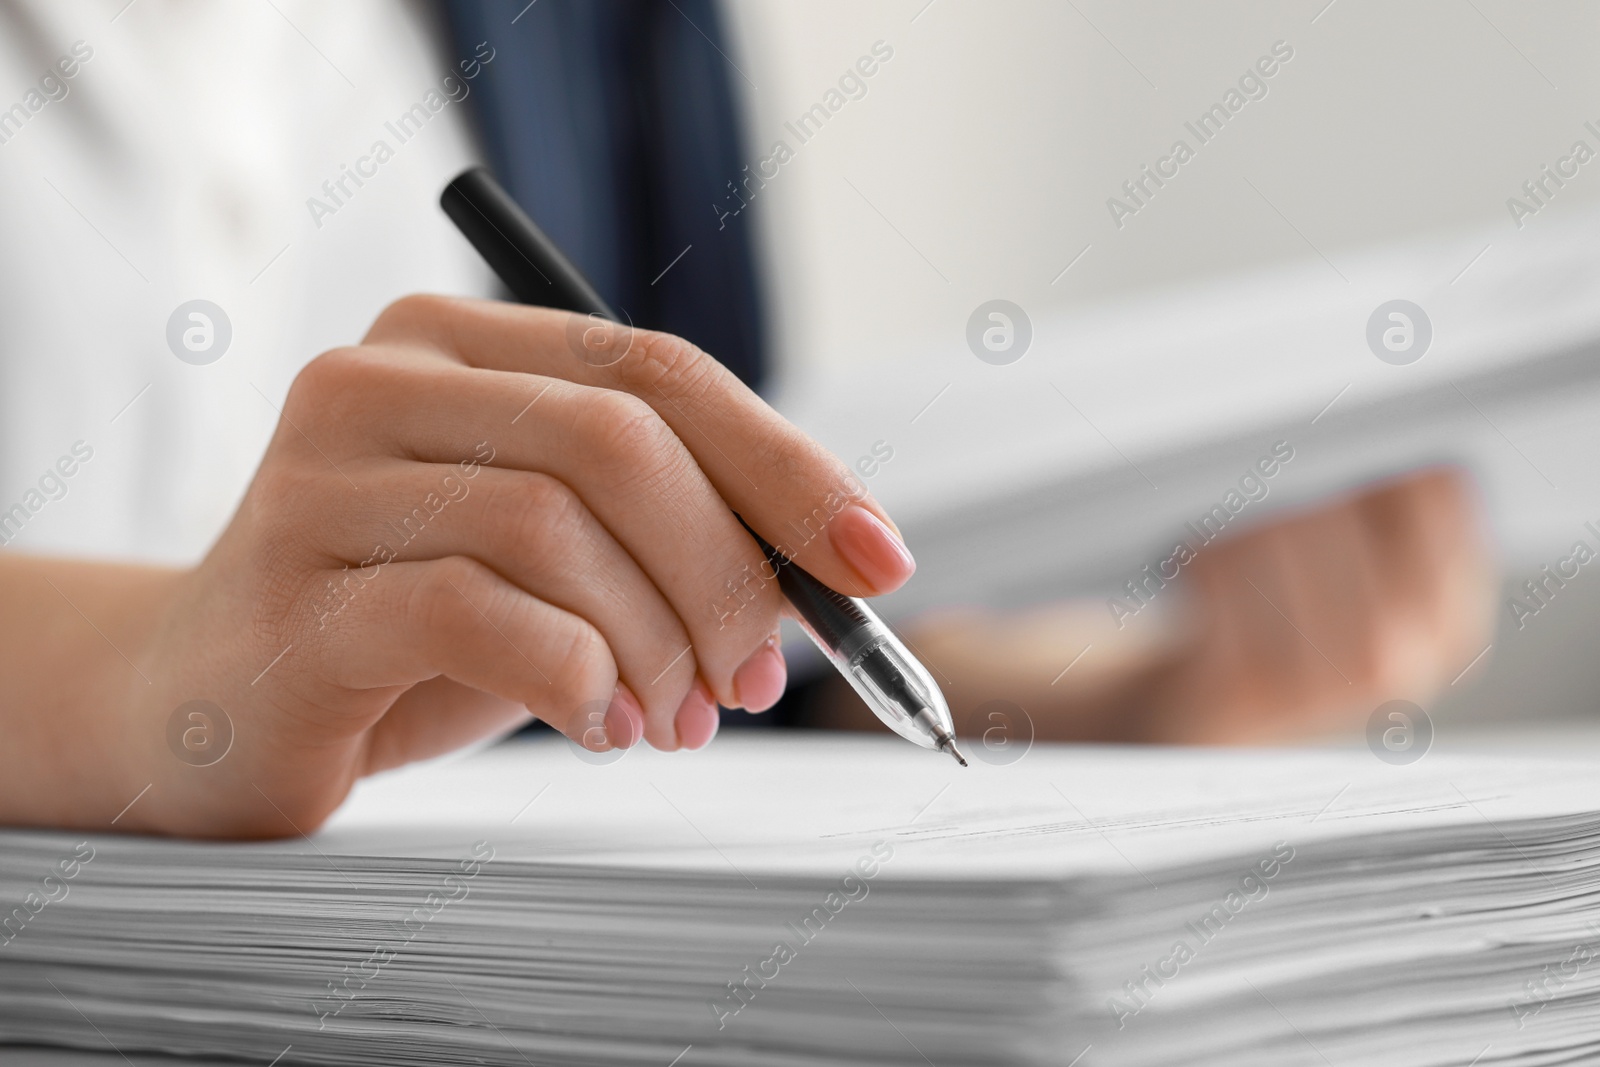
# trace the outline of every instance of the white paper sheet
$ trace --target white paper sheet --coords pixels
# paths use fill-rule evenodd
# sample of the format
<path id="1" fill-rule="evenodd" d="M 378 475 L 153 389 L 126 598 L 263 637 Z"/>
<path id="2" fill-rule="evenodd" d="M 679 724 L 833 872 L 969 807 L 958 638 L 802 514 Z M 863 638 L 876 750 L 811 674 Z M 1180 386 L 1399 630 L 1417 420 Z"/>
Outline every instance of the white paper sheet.
<path id="1" fill-rule="evenodd" d="M 0 950 L 0 1047 L 57 1043 L 93 1051 L 307 1063 L 694 1064 L 1020 1064 L 1111 1063 L 1536 1063 L 1600 1053 L 1591 1018 L 1600 1001 L 1600 791 L 1589 764 L 1433 757 L 1399 768 L 1359 752 L 1036 747 L 1013 765 L 960 767 L 893 738 L 726 737 L 701 754 L 630 753 L 611 766 L 591 766 L 559 741 L 516 744 L 367 781 L 320 834 L 268 844 L 225 845 L 97 836 L 65 895 L 30 918 Z M 71 834 L 0 833 L 0 901 L 19 900 L 84 839 Z"/>

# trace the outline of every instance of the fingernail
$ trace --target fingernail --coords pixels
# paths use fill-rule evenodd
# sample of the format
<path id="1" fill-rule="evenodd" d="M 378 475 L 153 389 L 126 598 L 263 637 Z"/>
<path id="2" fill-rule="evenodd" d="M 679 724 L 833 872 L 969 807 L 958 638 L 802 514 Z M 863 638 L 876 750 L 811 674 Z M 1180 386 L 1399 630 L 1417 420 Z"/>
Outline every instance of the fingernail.
<path id="1" fill-rule="evenodd" d="M 740 706 L 751 712 L 765 711 L 775 705 L 785 690 L 787 675 L 786 661 L 775 635 L 771 637 L 735 671 L 733 678 L 735 696 Z"/>
<path id="2" fill-rule="evenodd" d="M 697 678 L 694 686 L 676 713 L 675 723 L 679 741 L 682 746 L 691 749 L 704 748 L 716 734 L 719 723 L 719 715 L 717 705 L 709 689 L 703 680 Z"/>
<path id="3" fill-rule="evenodd" d="M 642 706 L 625 684 L 618 683 L 604 718 L 604 726 L 607 738 L 613 748 L 624 749 L 631 748 L 642 738 L 644 725 Z"/>
<path id="4" fill-rule="evenodd" d="M 872 590 L 881 594 L 898 588 L 912 575 L 917 565 L 901 539 L 872 513 L 859 505 L 853 505 L 840 513 L 829 526 L 830 541 L 835 550 L 854 568 Z"/>

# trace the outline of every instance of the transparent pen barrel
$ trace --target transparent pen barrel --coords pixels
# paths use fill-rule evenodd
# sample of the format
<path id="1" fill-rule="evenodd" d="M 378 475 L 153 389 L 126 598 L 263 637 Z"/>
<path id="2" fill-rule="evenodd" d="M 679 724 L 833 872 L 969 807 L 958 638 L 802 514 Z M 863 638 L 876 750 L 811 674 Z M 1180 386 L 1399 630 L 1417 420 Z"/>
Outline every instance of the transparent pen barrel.
<path id="1" fill-rule="evenodd" d="M 840 671 L 879 719 L 901 736 L 925 748 L 935 749 L 954 741 L 949 710 L 939 688 L 923 666 L 864 601 L 841 594 L 814 578 L 744 524 L 767 556 L 784 595 L 797 612 L 803 629 Z"/>

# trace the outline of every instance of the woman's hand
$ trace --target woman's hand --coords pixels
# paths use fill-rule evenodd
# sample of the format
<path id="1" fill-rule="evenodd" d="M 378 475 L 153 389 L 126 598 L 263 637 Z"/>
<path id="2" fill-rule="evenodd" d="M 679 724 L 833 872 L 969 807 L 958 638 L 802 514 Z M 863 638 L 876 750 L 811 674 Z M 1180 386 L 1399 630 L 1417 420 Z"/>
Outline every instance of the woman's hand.
<path id="1" fill-rule="evenodd" d="M 151 789 L 118 820 L 117 828 L 201 835 L 283 835 L 312 830 L 341 802 L 356 778 L 512 730 L 534 714 L 593 750 L 645 741 L 658 748 L 701 747 L 715 734 L 718 704 L 765 710 L 785 688 L 785 664 L 775 642 L 781 598 L 758 549 L 732 511 L 830 585 L 857 595 L 877 595 L 903 584 L 914 566 L 884 514 L 845 465 L 780 417 L 703 352 L 672 336 L 603 325 L 563 313 L 478 301 L 412 296 L 385 310 L 360 346 L 326 353 L 294 381 L 274 438 L 238 513 L 206 559 L 190 572 L 132 571 L 13 559 L 3 581 L 73 636 L 70 682 L 33 686 L 32 744 L 51 758 L 29 764 L 27 747 L 13 745 L 0 776 L 0 816 L 12 822 L 102 826 L 148 782 Z M 200 767 L 169 745 L 169 721 L 190 701 L 210 702 L 232 723 L 232 745 L 218 762 Z M 28 624 L 8 618 L 7 677 L 49 674 Z M 190 739 L 204 746 L 208 727 L 195 720 Z"/>
<path id="2" fill-rule="evenodd" d="M 1203 547 L 1152 607 L 1118 626 L 1103 603 L 1063 603 L 1022 613 L 945 614 L 911 629 L 912 638 L 945 684 L 963 736 L 1020 729 L 990 717 L 996 699 L 1022 707 L 1040 739 L 1224 743 L 1288 739 L 1358 727 L 1379 704 L 1398 697 L 1424 703 L 1471 663 L 1491 640 L 1495 577 L 1484 548 L 1469 482 L 1458 470 L 1432 469 L 1387 482 Z"/>

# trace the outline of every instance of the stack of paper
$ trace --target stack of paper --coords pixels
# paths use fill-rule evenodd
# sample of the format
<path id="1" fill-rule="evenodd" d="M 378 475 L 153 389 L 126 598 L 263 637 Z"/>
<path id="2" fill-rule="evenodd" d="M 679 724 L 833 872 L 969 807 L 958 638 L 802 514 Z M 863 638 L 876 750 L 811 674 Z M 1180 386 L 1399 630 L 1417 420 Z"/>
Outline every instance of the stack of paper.
<path id="1" fill-rule="evenodd" d="M 1035 748 L 1012 765 L 961 767 L 893 739 L 734 738 L 694 755 L 635 752 L 600 768 L 575 758 L 563 742 L 522 743 L 369 781 L 322 833 L 270 844 L 229 845 L 48 833 L 0 834 L 0 901 L 9 915 L 0 952 L 0 1045 L 68 1047 L 146 1063 L 161 1055 L 279 1064 L 975 1064 L 1536 1064 L 1600 1057 L 1600 793 L 1584 765 L 1439 759 L 1392 767 L 1366 753 Z"/>

